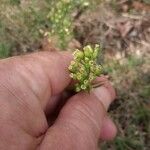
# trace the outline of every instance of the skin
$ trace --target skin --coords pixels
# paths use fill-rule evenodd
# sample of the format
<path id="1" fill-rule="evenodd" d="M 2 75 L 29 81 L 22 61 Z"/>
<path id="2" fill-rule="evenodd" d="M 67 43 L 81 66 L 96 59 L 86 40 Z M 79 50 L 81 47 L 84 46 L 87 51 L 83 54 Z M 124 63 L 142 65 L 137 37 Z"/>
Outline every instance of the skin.
<path id="1" fill-rule="evenodd" d="M 67 87 L 71 84 L 71 80 L 69 76 L 68 67 L 72 57 L 69 53 L 49 52 L 41 52 L 39 53 L 0 60 L 0 133 L 0 149 L 5 150 L 47 150 L 51 149 L 56 150 L 96 150 L 98 149 L 97 145 L 99 140 L 111 140 L 116 134 L 116 127 L 107 115 L 107 111 L 110 104 L 115 98 L 115 92 L 108 80 L 103 76 L 97 79 L 98 80 L 103 82 L 103 86 L 97 88 L 90 93 L 81 92 L 69 97 L 64 92 Z"/>

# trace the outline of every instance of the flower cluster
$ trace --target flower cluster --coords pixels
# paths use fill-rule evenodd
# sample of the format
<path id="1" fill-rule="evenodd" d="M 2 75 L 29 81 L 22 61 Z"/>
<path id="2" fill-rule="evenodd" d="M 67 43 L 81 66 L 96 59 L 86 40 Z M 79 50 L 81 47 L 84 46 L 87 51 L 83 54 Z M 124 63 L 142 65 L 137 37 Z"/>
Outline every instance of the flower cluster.
<path id="1" fill-rule="evenodd" d="M 70 75 L 71 79 L 72 78 L 76 81 L 75 88 L 76 92 L 84 91 L 88 91 L 89 92 L 92 88 L 92 84 L 93 80 L 95 80 L 98 75 L 99 77 L 102 72 L 102 68 L 101 66 L 97 64 L 97 58 L 99 53 L 100 47 L 99 45 L 95 45 L 95 46 L 93 49 L 90 45 L 83 47 L 83 51 L 77 50 L 73 53 L 74 59 L 71 63 L 69 67 Z"/>

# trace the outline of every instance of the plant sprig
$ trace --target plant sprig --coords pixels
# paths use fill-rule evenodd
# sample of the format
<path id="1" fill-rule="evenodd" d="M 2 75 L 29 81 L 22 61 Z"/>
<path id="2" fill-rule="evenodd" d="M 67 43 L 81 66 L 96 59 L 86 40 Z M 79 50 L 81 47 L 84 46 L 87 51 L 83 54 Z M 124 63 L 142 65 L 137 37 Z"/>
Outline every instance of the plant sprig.
<path id="1" fill-rule="evenodd" d="M 78 92 L 82 91 L 86 91 L 90 92 L 90 90 L 95 86 L 92 84 L 95 79 L 102 74 L 102 66 L 97 64 L 97 60 L 100 50 L 100 46 L 96 44 L 94 48 L 89 45 L 88 45 L 84 47 L 82 51 L 77 49 L 73 54 L 74 59 L 71 63 L 68 69 L 69 69 L 70 73 L 70 77 L 76 82 L 75 87 L 75 91 Z"/>

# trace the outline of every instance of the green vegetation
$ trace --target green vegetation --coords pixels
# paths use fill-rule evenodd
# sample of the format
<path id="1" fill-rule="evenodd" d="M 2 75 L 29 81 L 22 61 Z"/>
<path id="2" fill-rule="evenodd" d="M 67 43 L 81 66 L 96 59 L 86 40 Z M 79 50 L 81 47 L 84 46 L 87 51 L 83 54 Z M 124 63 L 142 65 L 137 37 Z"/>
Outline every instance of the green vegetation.
<path id="1" fill-rule="evenodd" d="M 34 1 L 31 2 L 26 4 L 27 3 L 19 5 L 19 1 L 5 0 L 7 1 L 2 1 L 0 7 L 0 43 L 4 43 L 4 44 L 8 43 L 10 47 L 10 55 L 16 54 L 25 53 L 28 51 L 32 51 L 32 47 L 38 48 L 38 44 L 37 46 L 36 43 L 39 43 L 42 37 L 39 31 L 40 29 L 44 30 L 46 25 L 49 27 L 50 25 L 46 17 L 48 12 L 48 9 L 42 8 L 43 5 L 43 8 L 46 4 L 43 3 L 42 6 L 40 6 Z"/>
<path id="2" fill-rule="evenodd" d="M 67 44 L 73 35 L 73 30 L 72 23 L 74 18 L 73 17 L 73 13 L 77 8 L 81 9 L 88 6 L 88 4 L 89 4 L 87 0 L 76 0 L 78 1 L 70 0 L 42 1 L 37 1 L 33 0 L 29 2 L 23 1 L 25 2 L 22 2 L 18 0 L 2 0 L 0 7 L 0 34 L 4 35 L 0 37 L 0 43 L 4 42 L 5 43 L 9 41 L 11 51 L 16 53 L 16 47 L 23 53 L 29 51 L 33 51 L 33 47 L 36 48 L 40 47 L 40 43 L 44 36 L 44 35 L 48 35 L 50 39 L 51 38 L 55 37 L 59 41 L 56 46 L 60 47 L 64 50 L 66 48 Z"/>
<path id="3" fill-rule="evenodd" d="M 51 4 L 53 7 L 50 11 L 48 15 L 48 17 L 51 23 L 51 32 L 49 32 L 49 36 L 51 37 L 53 35 L 58 36 L 58 40 L 61 42 L 59 43 L 61 48 L 65 49 L 67 45 L 67 43 L 71 38 L 73 35 L 73 27 L 72 25 L 74 17 L 73 16 L 73 12 L 77 9 L 81 9 L 89 5 L 89 4 L 88 0 L 55 0 L 57 1 L 53 1 Z"/>
<path id="4" fill-rule="evenodd" d="M 118 135 L 114 141 L 103 145 L 103 150 L 108 150 L 109 148 L 112 150 L 132 150 L 136 149 L 137 150 L 148 150 L 148 142 L 150 131 L 150 110 L 148 104 L 149 104 L 148 99 L 149 101 L 150 86 L 146 83 L 150 83 L 150 77 L 148 72 L 144 72 L 143 68 L 145 68 L 147 58 L 142 58 L 136 57 L 132 55 L 128 57 L 120 60 L 107 60 L 104 67 L 108 73 L 110 75 L 115 86 L 118 94 L 118 97 L 115 105 L 113 105 L 110 109 L 110 113 L 112 117 L 115 120 L 118 127 L 118 131 L 119 131 Z M 145 145 L 147 142 L 147 146 Z"/>

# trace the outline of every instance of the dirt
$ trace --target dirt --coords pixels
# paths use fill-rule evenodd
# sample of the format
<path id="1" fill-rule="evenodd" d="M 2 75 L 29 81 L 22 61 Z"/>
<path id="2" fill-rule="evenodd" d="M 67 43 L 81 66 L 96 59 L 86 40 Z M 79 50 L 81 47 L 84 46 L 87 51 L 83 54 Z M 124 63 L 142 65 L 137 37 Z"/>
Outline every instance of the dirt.
<path id="1" fill-rule="evenodd" d="M 82 45 L 86 45 L 89 43 L 91 44 L 100 43 L 107 52 L 111 55 L 115 55 L 118 53 L 116 52 L 121 52 L 123 56 L 127 56 L 132 50 L 133 46 L 136 51 L 135 47 L 150 47 L 150 13 L 137 12 L 136 14 L 123 13 L 123 12 L 119 14 L 110 7 L 108 5 L 104 7 L 105 6 L 101 5 L 95 11 L 91 13 L 90 11 L 85 13 L 86 14 L 81 15 L 79 19 L 75 21 L 74 25 L 75 27 L 74 29 L 75 37 Z M 144 53 L 142 50 L 140 53 Z"/>

